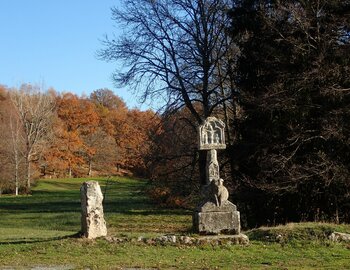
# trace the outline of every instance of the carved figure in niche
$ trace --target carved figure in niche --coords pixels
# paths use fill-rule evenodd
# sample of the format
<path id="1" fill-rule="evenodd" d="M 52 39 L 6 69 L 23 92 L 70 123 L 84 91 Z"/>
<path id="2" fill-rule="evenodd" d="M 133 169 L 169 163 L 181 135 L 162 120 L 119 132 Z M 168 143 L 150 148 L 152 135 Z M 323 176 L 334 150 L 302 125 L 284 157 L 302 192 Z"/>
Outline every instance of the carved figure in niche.
<path id="1" fill-rule="evenodd" d="M 208 144 L 208 136 L 207 132 L 204 132 L 203 135 L 203 142 L 204 144 Z"/>
<path id="2" fill-rule="evenodd" d="M 209 125 L 209 129 L 207 131 L 208 135 L 207 135 L 209 138 L 208 143 L 211 144 L 214 142 L 214 135 L 215 131 L 211 129 L 213 128 L 210 126 Z"/>
<path id="3" fill-rule="evenodd" d="M 215 143 L 218 144 L 220 143 L 220 138 L 217 132 L 215 135 Z"/>

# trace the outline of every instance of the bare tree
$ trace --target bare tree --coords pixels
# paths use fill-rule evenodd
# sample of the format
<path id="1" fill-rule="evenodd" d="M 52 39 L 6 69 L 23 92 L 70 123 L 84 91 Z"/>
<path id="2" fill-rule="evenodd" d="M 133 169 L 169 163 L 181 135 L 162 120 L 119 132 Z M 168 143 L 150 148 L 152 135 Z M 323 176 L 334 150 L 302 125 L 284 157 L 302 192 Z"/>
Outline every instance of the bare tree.
<path id="1" fill-rule="evenodd" d="M 93 176 L 93 171 L 95 167 L 102 171 L 106 171 L 106 167 L 110 169 L 116 166 L 112 166 L 117 162 L 118 156 L 117 149 L 118 147 L 113 137 L 109 135 L 100 128 L 98 128 L 95 132 L 87 134 L 88 135 L 83 136 L 84 143 L 89 149 L 85 149 L 83 155 L 87 162 L 89 167 L 88 172 L 89 177 Z"/>
<path id="2" fill-rule="evenodd" d="M 128 0 L 123 0 L 122 9 L 112 8 L 113 19 L 126 31 L 121 37 L 106 38 L 104 42 L 105 48 L 98 53 L 102 60 L 121 62 L 122 68 L 115 73 L 113 78 L 117 85 L 128 85 L 141 90 L 143 100 L 161 98 L 166 101 L 165 110 L 170 111 L 177 111 L 184 106 L 188 108 L 197 124 L 217 110 L 231 97 L 222 90 L 223 82 L 229 78 L 228 69 L 223 68 L 228 59 L 227 55 L 232 53 L 232 43 L 225 33 L 229 20 L 227 13 L 233 1 L 221 0 Z M 201 176 L 201 182 L 205 183 L 205 169 L 206 157 L 205 153 L 200 152 L 199 157 Z"/>
<path id="3" fill-rule="evenodd" d="M 14 166 L 14 171 L 15 193 L 16 197 L 19 193 L 20 181 L 20 170 L 21 164 L 23 161 L 23 156 L 24 152 L 23 145 L 24 139 L 23 135 L 23 131 L 20 124 L 19 119 L 12 116 L 10 116 L 9 119 L 9 138 L 10 154 L 10 158 Z"/>
<path id="4" fill-rule="evenodd" d="M 19 117 L 24 133 L 25 149 L 26 175 L 27 188 L 30 189 L 31 185 L 31 163 L 34 157 L 38 156 L 40 148 L 38 147 L 48 134 L 51 127 L 51 122 L 55 105 L 54 99 L 48 94 L 42 93 L 40 87 L 26 84 L 21 86 L 20 91 L 13 90 L 11 93 L 11 99 Z"/>
<path id="5" fill-rule="evenodd" d="M 4 186 L 9 190 L 13 190 L 13 186 L 15 187 L 14 189 L 16 197 L 19 193 L 19 189 L 23 178 L 23 153 L 24 155 L 23 146 L 24 146 L 23 133 L 21 125 L 18 116 L 14 110 L 14 107 L 12 103 L 9 99 L 8 93 L 7 89 L 4 89 L 2 100 L 0 97 L 0 119 L 1 141 L 0 145 L 1 167 L 1 177 L 3 181 Z"/>

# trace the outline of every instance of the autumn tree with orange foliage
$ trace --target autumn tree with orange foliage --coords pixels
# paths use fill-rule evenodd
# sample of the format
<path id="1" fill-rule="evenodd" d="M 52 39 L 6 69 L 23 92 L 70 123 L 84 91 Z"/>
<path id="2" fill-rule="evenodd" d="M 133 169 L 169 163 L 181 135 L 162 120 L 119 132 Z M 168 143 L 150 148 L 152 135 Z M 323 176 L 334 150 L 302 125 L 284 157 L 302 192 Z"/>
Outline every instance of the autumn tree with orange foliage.
<path id="1" fill-rule="evenodd" d="M 150 172 L 150 165 L 147 157 L 151 151 L 155 144 L 155 142 L 151 140 L 151 136 L 154 131 L 158 129 L 160 118 L 153 111 L 149 110 L 144 112 L 136 109 L 129 111 L 127 115 L 127 120 L 124 126 L 124 131 L 120 129 L 120 136 L 118 140 L 120 147 L 126 151 L 124 157 L 122 166 L 132 171 L 138 175 L 143 176 L 148 176 Z"/>
<path id="2" fill-rule="evenodd" d="M 152 142 L 150 138 L 150 131 L 158 126 L 159 117 L 153 112 L 149 110 L 144 112 L 136 109 L 129 110 L 123 100 L 118 97 L 109 89 L 100 89 L 93 92 L 90 96 L 90 100 L 95 103 L 101 121 L 100 125 L 103 131 L 114 138 L 117 148 L 117 158 L 116 165 L 119 170 L 132 173 L 133 174 L 145 176 L 149 174 L 146 158 L 150 150 Z"/>
<path id="3" fill-rule="evenodd" d="M 148 175 L 146 158 L 151 147 L 151 141 L 149 137 L 150 131 L 157 122 L 157 116 L 151 111 L 143 112 L 135 109 L 129 110 L 123 100 L 117 96 L 109 89 L 98 89 L 91 94 L 89 98 L 81 98 L 70 93 L 57 96 L 57 112 L 54 127 L 54 138 L 51 145 L 45 152 L 45 164 L 42 168 L 44 174 L 50 174 L 55 177 L 60 176 L 86 176 L 101 175 L 128 174 L 144 176 Z"/>
<path id="4" fill-rule="evenodd" d="M 91 159 L 91 158 L 97 150 L 93 146 L 84 141 L 83 137 L 95 132 L 99 123 L 99 119 L 94 106 L 91 102 L 85 99 L 81 99 L 71 93 L 67 93 L 57 97 L 57 115 L 54 127 L 55 138 L 51 146 L 47 151 L 46 159 L 48 166 L 52 168 L 55 175 L 57 170 L 62 171 L 67 170 L 67 175 L 72 178 L 73 170 L 77 170 L 79 166 L 83 166 L 85 158 Z"/>

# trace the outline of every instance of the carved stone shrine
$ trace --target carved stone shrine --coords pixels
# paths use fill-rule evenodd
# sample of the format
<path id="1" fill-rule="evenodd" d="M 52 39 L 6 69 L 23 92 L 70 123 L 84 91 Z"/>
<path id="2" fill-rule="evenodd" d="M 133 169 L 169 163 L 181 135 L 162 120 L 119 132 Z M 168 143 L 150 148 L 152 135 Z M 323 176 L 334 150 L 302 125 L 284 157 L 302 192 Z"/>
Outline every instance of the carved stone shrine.
<path id="1" fill-rule="evenodd" d="M 199 136 L 199 150 L 207 151 L 207 164 L 206 168 L 207 182 L 202 190 L 203 200 L 196 208 L 193 217 L 193 224 L 195 231 L 201 234 L 218 234 L 222 233 L 233 234 L 240 234 L 240 214 L 236 206 L 228 200 L 229 196 L 228 190 L 224 185 L 224 180 L 220 177 L 219 164 L 217 158 L 217 149 L 226 149 L 225 138 L 225 124 L 220 120 L 214 117 L 208 117 L 198 129 Z"/>

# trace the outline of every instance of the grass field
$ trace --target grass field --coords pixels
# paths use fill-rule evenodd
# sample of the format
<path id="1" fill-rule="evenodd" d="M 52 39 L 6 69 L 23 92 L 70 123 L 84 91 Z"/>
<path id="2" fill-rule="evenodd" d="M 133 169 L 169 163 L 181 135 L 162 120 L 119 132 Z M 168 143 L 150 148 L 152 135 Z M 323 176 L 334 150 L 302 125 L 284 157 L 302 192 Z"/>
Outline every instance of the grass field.
<path id="1" fill-rule="evenodd" d="M 80 200 L 79 189 L 84 179 L 60 179 L 56 180 L 40 180 L 30 196 L 0 196 L 0 269 L 58 269 L 124 269 L 133 268 L 156 269 L 350 269 L 350 244 L 330 242 L 327 237 L 333 230 L 350 233 L 350 225 L 343 225 L 304 223 L 268 228 L 260 228 L 245 232 L 252 239 L 249 246 L 218 246 L 207 244 L 197 246 L 163 245 L 150 245 L 136 242 L 110 243 L 103 239 L 92 241 L 75 237 L 80 229 Z M 149 202 L 143 191 L 147 184 L 146 181 L 123 178 L 115 178 L 107 188 L 104 206 L 109 235 L 133 238 L 140 236 L 150 237 L 166 234 L 175 234 L 180 235 L 191 234 L 191 212 L 183 210 L 161 209 Z M 105 192 L 105 179 L 95 179 L 100 182 L 103 192 Z M 282 235 L 282 240 L 276 241 Z"/>

